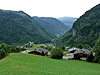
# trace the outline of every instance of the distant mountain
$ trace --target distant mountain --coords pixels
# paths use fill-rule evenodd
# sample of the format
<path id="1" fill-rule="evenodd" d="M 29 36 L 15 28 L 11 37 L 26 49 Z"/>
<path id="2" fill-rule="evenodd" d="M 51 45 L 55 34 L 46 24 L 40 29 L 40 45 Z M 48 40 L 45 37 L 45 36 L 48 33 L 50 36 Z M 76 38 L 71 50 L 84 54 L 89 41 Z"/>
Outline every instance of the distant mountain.
<path id="1" fill-rule="evenodd" d="M 79 18 L 67 17 L 59 17 L 61 18 L 56 18 L 59 20 L 69 27 L 70 28 L 72 28 L 73 23 Z"/>
<path id="2" fill-rule="evenodd" d="M 98 5 L 94 7 L 88 11 L 77 20 L 73 25 L 72 29 L 62 36 L 60 40 L 59 38 L 58 44 L 61 45 L 73 45 L 74 46 L 80 43 L 83 44 L 87 44 L 91 46 L 92 47 L 93 47 L 96 41 L 100 36 L 100 4 L 98 4 Z"/>
<path id="3" fill-rule="evenodd" d="M 66 25 L 55 18 L 49 17 L 35 17 L 37 16 L 33 17 L 37 22 L 38 20 L 38 24 L 39 23 L 46 29 L 52 33 L 56 35 L 59 34 L 63 34 L 70 29 L 68 28 L 70 27 L 66 26 Z"/>
<path id="4" fill-rule="evenodd" d="M 35 20 L 27 14 L 22 11 L 16 11 L 4 10 L 0 10 L 0 43 L 15 44 L 23 44 L 29 41 L 32 41 L 36 43 L 46 43 L 51 41 L 51 39 L 55 37 L 55 35 L 50 33 L 50 32 L 43 27 Z"/>

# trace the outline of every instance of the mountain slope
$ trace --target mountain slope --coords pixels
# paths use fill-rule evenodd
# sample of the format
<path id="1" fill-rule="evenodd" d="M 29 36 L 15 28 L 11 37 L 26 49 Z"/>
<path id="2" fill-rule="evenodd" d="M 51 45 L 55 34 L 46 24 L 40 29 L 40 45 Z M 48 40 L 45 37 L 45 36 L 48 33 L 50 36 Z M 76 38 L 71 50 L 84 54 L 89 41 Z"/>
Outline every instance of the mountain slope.
<path id="1" fill-rule="evenodd" d="M 100 26 L 100 4 L 98 4 L 98 5 L 94 7 L 90 10 L 88 11 L 77 20 L 73 25 L 72 29 L 69 31 L 63 36 L 62 37 L 59 41 L 60 44 L 58 45 L 62 44 L 61 45 L 63 44 L 64 46 L 65 44 L 68 45 L 74 45 L 75 47 L 75 45 L 80 43 L 83 44 L 87 44 L 93 47 L 95 43 L 95 42 L 100 36 L 100 28 L 99 30 Z"/>
<path id="2" fill-rule="evenodd" d="M 42 31 L 43 30 L 39 27 L 37 26 L 40 26 L 39 23 L 34 20 L 28 15 L 27 14 L 20 11 L 14 11 L 4 10 L 0 10 L 0 43 L 15 44 L 21 44 L 25 43 L 29 41 L 33 41 L 37 43 L 42 43 L 49 42 L 51 39 L 51 37 L 50 37 Z"/>
<path id="3" fill-rule="evenodd" d="M 24 17 L 29 19 L 33 21 L 37 27 L 41 29 L 41 32 L 42 30 L 44 34 L 45 33 L 48 37 L 52 39 L 56 38 L 56 36 L 52 33 L 46 29 L 39 23 L 34 19 L 31 17 L 30 19 L 30 16 L 26 13 L 22 11 L 14 12 L 13 10 L 14 13 Z"/>
<path id="4" fill-rule="evenodd" d="M 32 17 L 37 21 L 46 29 L 52 33 L 57 34 L 55 35 L 59 34 L 64 33 L 67 31 L 68 31 L 69 27 L 68 29 L 68 26 L 67 26 L 55 18 L 49 17 Z"/>
<path id="5" fill-rule="evenodd" d="M 70 28 L 72 28 L 73 23 L 77 20 L 77 18 L 69 17 L 59 17 L 61 18 L 56 18 L 59 20 L 69 27 Z"/>

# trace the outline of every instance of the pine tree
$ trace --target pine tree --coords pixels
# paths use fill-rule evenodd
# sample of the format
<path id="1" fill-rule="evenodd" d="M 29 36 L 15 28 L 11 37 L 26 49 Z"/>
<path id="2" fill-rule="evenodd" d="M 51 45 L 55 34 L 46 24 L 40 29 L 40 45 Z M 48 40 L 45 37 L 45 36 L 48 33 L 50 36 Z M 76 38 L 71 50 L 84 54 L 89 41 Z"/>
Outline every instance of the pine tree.
<path id="1" fill-rule="evenodd" d="M 92 51 L 88 57 L 87 57 L 86 61 L 91 62 L 93 61 L 94 57 Z"/>

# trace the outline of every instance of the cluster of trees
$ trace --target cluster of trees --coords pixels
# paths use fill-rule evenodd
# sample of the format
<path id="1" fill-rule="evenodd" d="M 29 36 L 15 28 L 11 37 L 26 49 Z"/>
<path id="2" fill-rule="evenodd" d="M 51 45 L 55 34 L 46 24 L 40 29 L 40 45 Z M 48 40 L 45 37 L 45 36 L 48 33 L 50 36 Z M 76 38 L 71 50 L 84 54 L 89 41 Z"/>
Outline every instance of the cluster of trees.
<path id="1" fill-rule="evenodd" d="M 95 55 L 93 55 L 92 51 L 88 57 L 87 56 L 87 61 L 90 62 L 100 63 L 100 36 L 99 38 L 96 42 L 94 48 L 94 50 L 96 50 Z"/>
<path id="2" fill-rule="evenodd" d="M 63 50 L 60 48 L 54 48 L 53 50 L 52 48 L 51 54 L 51 58 L 56 59 L 62 59 L 63 55 Z"/>
<path id="3" fill-rule="evenodd" d="M 26 49 L 18 47 L 12 45 L 8 45 L 3 43 L 4 44 L 0 44 L 0 59 L 1 59 L 9 55 L 9 53 L 17 53 Z"/>
<path id="4" fill-rule="evenodd" d="M 80 43 L 78 45 L 77 43 L 75 47 L 82 49 L 82 48 L 86 49 L 91 50 L 91 47 L 87 44 L 84 45 Z"/>

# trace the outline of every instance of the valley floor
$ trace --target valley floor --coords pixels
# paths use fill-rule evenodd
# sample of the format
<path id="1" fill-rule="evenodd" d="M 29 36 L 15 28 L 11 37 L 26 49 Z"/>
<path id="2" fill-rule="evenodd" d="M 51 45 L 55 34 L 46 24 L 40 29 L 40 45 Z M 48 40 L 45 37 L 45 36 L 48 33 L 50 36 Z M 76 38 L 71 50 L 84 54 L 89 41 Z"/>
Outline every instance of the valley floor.
<path id="1" fill-rule="evenodd" d="M 99 75 L 100 73 L 100 64 L 86 62 L 86 61 L 70 60 L 57 60 L 49 58 L 36 55 L 27 54 L 17 53 L 13 53 L 15 54 L 10 54 L 9 56 L 5 58 L 1 61 L 0 62 L 0 75 Z"/>

